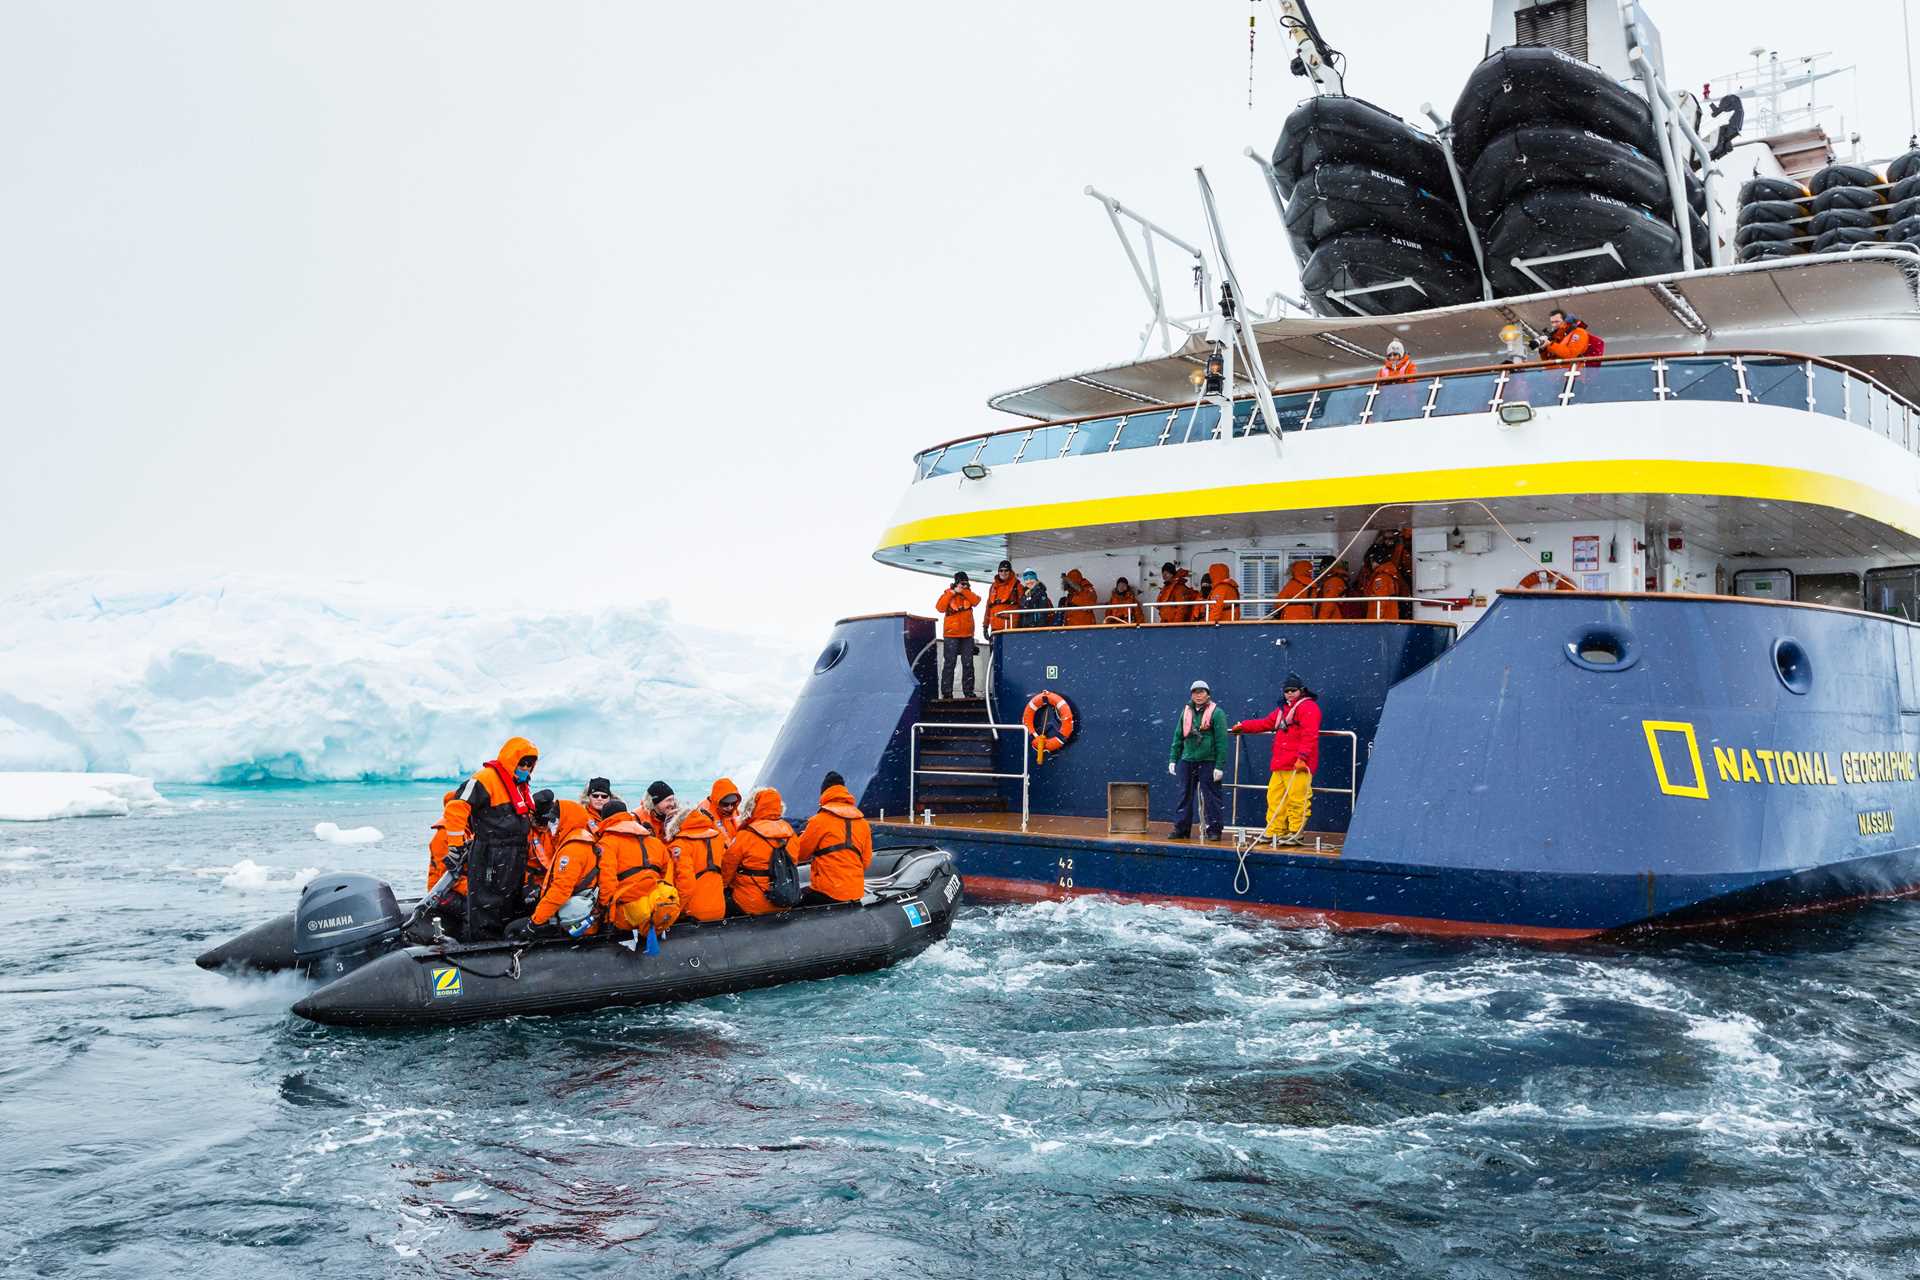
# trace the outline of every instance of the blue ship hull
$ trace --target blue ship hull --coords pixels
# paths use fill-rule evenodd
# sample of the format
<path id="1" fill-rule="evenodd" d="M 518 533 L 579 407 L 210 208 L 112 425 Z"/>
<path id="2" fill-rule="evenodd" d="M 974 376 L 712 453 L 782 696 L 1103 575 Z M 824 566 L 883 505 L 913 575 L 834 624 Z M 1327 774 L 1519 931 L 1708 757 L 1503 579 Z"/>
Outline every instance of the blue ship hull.
<path id="1" fill-rule="evenodd" d="M 1337 851 L 1238 855 L 1225 847 L 941 822 L 939 832 L 976 896 L 1045 897 L 1092 892 L 1254 911 L 1286 919 L 1516 937 L 1574 938 L 1646 927 L 1685 927 L 1820 908 L 1920 889 L 1920 658 L 1911 624 L 1849 611 L 1707 597 L 1557 593 L 1505 595 L 1457 645 L 1447 629 L 1412 623 L 1271 623 L 1021 631 L 995 639 L 991 691 L 996 719 L 1009 722 L 1042 687 L 1068 696 L 1080 721 L 1073 743 L 1032 772 L 1031 812 L 1105 819 L 1107 782 L 1150 781 L 1151 817 L 1165 821 L 1176 799 L 1163 762 L 1187 684 L 1203 676 L 1235 718 L 1269 711 L 1284 673 L 1298 670 L 1319 692 L 1327 726 L 1359 735 L 1358 800 L 1316 795 L 1312 828 L 1345 834 Z M 825 769 L 839 768 L 892 837 L 929 834 L 905 824 L 911 730 L 931 686 L 930 621 L 895 615 L 840 623 L 828 649 L 838 660 L 812 677 L 780 735 L 763 777 L 803 808 Z M 1324 742 L 1317 786 L 1349 786 L 1347 754 Z M 1247 739 L 1239 780 L 1264 785 L 1267 738 Z M 1018 734 L 1003 734 L 995 771 L 1019 773 Z M 1259 796 L 1247 791 L 1236 820 L 1261 826 Z"/>

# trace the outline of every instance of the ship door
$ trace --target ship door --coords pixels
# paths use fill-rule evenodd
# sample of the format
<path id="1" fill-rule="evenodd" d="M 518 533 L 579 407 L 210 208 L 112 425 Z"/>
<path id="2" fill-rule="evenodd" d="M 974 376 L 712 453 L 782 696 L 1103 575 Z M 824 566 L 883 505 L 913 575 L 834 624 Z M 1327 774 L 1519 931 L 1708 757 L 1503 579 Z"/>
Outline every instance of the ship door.
<path id="1" fill-rule="evenodd" d="M 1916 668 L 1915 629 L 1907 626 L 1894 627 L 1892 640 L 1899 686 L 1899 704 L 1903 714 L 1920 714 L 1920 669 Z"/>

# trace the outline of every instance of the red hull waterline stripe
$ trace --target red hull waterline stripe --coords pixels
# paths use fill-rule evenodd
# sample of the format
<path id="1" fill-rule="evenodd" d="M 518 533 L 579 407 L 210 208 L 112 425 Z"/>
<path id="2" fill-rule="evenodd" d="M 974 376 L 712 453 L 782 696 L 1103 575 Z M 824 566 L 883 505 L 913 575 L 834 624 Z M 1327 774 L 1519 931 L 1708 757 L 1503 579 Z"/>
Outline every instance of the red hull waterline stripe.
<path id="1" fill-rule="evenodd" d="M 1559 928 L 1344 911 L 1220 899 L 1145 894 L 1093 888 L 1064 888 L 1051 883 L 962 874 L 967 896 L 985 902 L 1039 902 L 1082 896 L 1106 897 L 1123 901 L 1206 910 L 1226 908 L 1297 926 L 1395 930 L 1419 935 L 1538 941 L 1577 941 L 1597 938 L 1616 930 Z M 1869 902 L 1920 895 L 1920 886 L 1907 886 L 1815 904 L 1683 924 L 1647 927 L 1680 931 L 1704 930 L 1845 908 Z"/>

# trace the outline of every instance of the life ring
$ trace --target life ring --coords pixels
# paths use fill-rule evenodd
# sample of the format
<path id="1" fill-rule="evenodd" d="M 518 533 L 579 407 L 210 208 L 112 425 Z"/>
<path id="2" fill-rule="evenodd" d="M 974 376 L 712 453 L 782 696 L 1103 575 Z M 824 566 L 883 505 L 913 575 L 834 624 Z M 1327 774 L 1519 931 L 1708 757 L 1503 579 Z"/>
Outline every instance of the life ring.
<path id="1" fill-rule="evenodd" d="M 1042 690 L 1031 698 L 1022 715 L 1022 722 L 1031 735 L 1037 763 L 1043 763 L 1047 755 L 1064 747 L 1075 734 L 1075 714 L 1071 705 L 1064 696 L 1049 690 Z M 1037 722 L 1046 710 L 1051 712 L 1057 725 L 1051 733 L 1044 732 Z"/>
<path id="2" fill-rule="evenodd" d="M 1529 574 L 1518 582 L 1516 590 L 1534 590 L 1549 589 L 1559 591 L 1574 591 L 1579 589 L 1575 583 L 1565 575 L 1549 569 L 1540 569 Z"/>

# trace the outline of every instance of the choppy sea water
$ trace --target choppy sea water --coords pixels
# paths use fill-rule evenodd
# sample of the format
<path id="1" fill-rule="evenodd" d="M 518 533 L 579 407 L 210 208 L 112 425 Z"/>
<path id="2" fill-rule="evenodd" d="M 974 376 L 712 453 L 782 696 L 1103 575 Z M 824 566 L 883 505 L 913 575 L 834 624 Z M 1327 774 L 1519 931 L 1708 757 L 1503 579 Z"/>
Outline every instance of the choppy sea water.
<path id="1" fill-rule="evenodd" d="M 179 804 L 165 816 L 0 825 L 0 1264 L 8 1274 L 220 1277 L 426 1275 L 1013 1276 L 1911 1277 L 1920 1271 L 1920 904 L 1894 903 L 1765 932 L 1631 948 L 1545 949 L 1277 928 L 1233 916 L 1098 902 L 967 909 L 947 942 L 893 971 L 682 1006 L 407 1034 L 316 1028 L 287 1015 L 295 980 L 222 978 L 192 967 L 199 949 L 289 905 L 300 868 L 370 869 L 412 891 L 439 787 L 341 786 L 273 790 L 165 789 Z M 383 843 L 336 847 L 312 837 L 317 822 L 381 827 Z"/>

